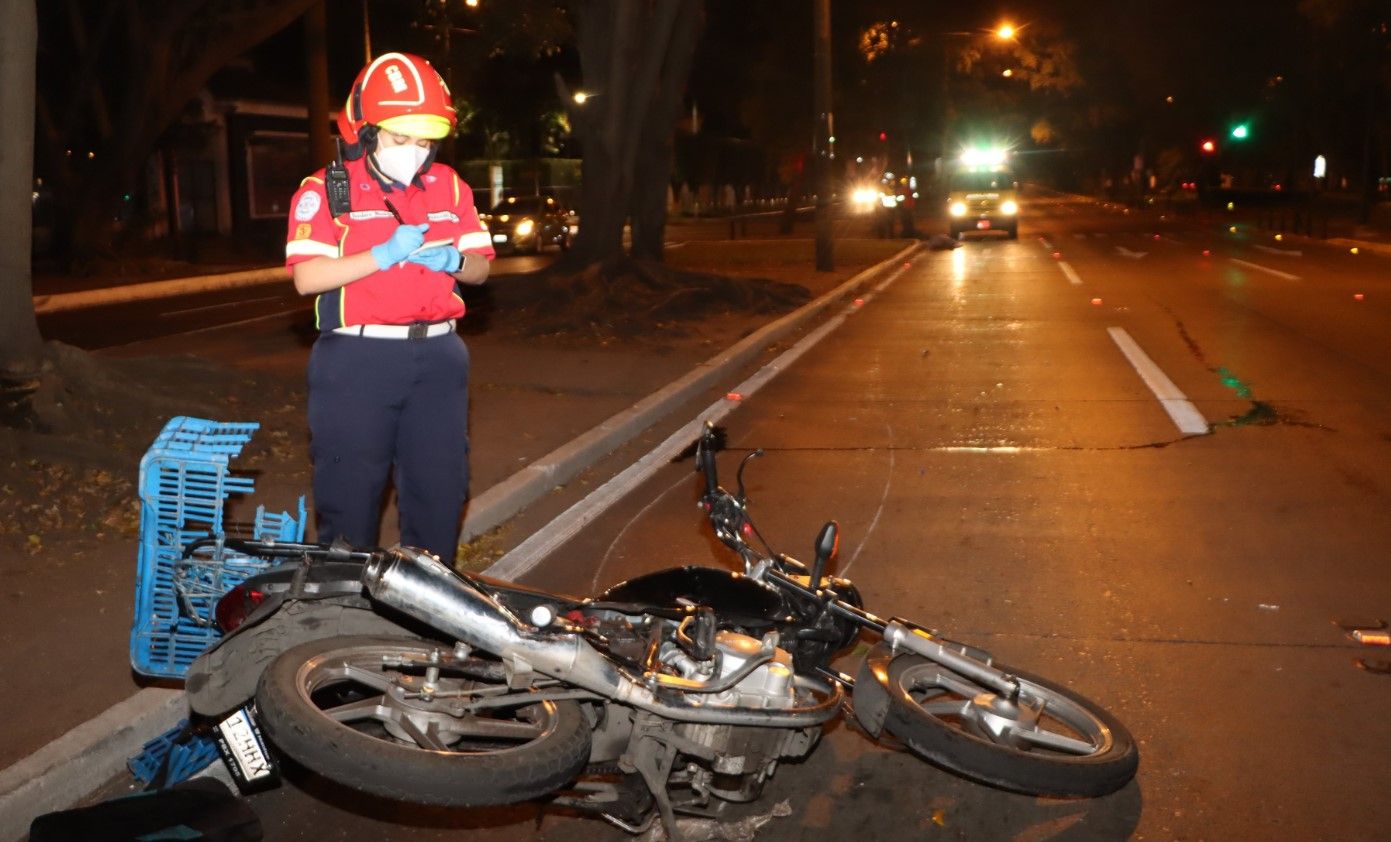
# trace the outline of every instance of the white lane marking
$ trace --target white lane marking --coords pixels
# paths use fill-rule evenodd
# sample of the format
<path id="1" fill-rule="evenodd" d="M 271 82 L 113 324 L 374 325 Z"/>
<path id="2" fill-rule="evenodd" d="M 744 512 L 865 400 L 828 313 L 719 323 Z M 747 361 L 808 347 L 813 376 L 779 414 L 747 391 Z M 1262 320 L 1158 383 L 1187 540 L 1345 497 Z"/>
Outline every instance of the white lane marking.
<path id="1" fill-rule="evenodd" d="M 173 317 L 198 312 L 242 306 L 268 301 L 278 301 L 284 297 L 277 295 L 222 303 L 159 313 L 160 318 Z"/>
<path id="2" fill-rule="evenodd" d="M 1302 257 L 1304 253 L 1300 250 L 1295 250 L 1283 249 L 1257 244 L 1253 244 L 1254 248 L 1264 252 L 1276 255 L 1290 257 Z"/>
<path id="3" fill-rule="evenodd" d="M 1108 333 L 1161 404 L 1181 432 L 1187 434 L 1206 434 L 1210 432 L 1209 426 L 1201 414 L 1179 389 L 1145 353 L 1122 327 L 1108 327 Z"/>
<path id="4" fill-rule="evenodd" d="M 738 408 L 741 402 L 722 398 L 710 405 L 645 455 L 534 533 L 488 568 L 486 574 L 497 578 L 514 579 L 528 571 L 634 489 L 668 464 L 700 435 L 707 420 L 717 422 Z M 808 334 L 731 391 L 747 399 L 837 328 L 860 308 L 852 302 L 839 313 Z M 904 273 L 907 267 L 901 267 L 874 290 L 881 290 Z M 865 303 L 874 295 L 872 291 L 861 299 Z"/>
<path id="5" fill-rule="evenodd" d="M 889 461 L 882 493 L 877 509 L 868 527 L 847 563 L 838 571 L 838 575 L 845 576 L 858 558 L 869 538 L 874 532 L 885 509 L 887 498 L 891 489 L 893 474 L 896 462 L 894 435 L 892 425 L 886 424 L 889 441 L 888 453 Z"/>
<path id="6" fill-rule="evenodd" d="M 1043 237 L 1039 237 L 1039 241 L 1045 249 L 1050 251 L 1054 250 L 1054 247 L 1050 241 Z"/>
<path id="7" fill-rule="evenodd" d="M 1234 258 L 1228 258 L 1231 262 L 1242 266 L 1261 271 L 1290 280 L 1301 280 L 1300 276 L 1292 274 L 1246 261 Z"/>
<path id="8" fill-rule="evenodd" d="M 1132 259 L 1139 259 L 1147 256 L 1148 252 L 1140 251 L 1132 251 L 1122 246 L 1116 246 L 1114 250 L 1122 256 Z"/>
<path id="9" fill-rule="evenodd" d="M 1080 277 L 1072 267 L 1065 261 L 1059 261 L 1057 265 L 1066 276 L 1072 285 L 1081 285 L 1082 281 Z"/>

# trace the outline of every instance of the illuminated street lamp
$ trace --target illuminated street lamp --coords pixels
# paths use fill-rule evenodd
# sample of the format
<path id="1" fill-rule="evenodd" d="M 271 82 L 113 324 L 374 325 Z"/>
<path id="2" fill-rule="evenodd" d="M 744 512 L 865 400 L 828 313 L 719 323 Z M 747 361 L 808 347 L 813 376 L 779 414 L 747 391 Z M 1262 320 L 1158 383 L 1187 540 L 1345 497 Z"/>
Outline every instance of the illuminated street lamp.
<path id="1" fill-rule="evenodd" d="M 1017 33 L 1016 28 L 1010 24 L 1006 23 L 998 27 L 995 34 L 1000 40 L 1014 40 Z"/>
<path id="2" fill-rule="evenodd" d="M 585 104 L 590 95 L 586 92 L 582 91 L 578 91 L 573 94 L 573 100 L 576 104 L 581 105 Z"/>

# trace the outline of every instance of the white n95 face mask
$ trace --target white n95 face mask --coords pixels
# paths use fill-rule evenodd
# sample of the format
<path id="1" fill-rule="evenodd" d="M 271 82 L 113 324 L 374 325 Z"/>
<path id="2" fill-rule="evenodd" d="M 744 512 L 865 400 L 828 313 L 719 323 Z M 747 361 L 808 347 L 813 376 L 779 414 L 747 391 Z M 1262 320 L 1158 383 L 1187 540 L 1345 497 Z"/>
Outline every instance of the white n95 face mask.
<path id="1" fill-rule="evenodd" d="M 409 184 L 423 165 L 429 155 L 429 150 L 414 144 L 384 148 L 379 147 L 373 154 L 376 166 L 386 176 L 402 184 Z"/>

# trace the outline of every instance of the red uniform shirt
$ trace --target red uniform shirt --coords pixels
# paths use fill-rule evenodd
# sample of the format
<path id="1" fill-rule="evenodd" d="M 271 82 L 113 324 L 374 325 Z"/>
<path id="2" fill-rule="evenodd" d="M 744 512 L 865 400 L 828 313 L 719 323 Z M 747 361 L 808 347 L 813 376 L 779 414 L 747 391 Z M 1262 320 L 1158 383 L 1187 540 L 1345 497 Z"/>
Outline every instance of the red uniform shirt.
<path id="1" fill-rule="evenodd" d="M 394 183 L 386 187 L 368 170 L 366 156 L 345 162 L 351 191 L 351 212 L 334 218 L 328 207 L 324 169 L 303 180 L 292 201 L 286 249 L 286 267 L 320 256 L 341 257 L 365 251 L 387 240 L 400 224 L 385 203 L 389 200 L 406 224 L 430 223 L 425 235 L 426 243 L 448 242 L 473 259 L 495 257 L 490 238 L 475 209 L 472 191 L 451 167 L 435 163 L 406 188 Z M 436 322 L 463 316 L 465 308 L 453 276 L 407 261 L 373 273 L 343 287 L 320 294 L 315 301 L 316 325 L 322 332 L 349 325 Z"/>

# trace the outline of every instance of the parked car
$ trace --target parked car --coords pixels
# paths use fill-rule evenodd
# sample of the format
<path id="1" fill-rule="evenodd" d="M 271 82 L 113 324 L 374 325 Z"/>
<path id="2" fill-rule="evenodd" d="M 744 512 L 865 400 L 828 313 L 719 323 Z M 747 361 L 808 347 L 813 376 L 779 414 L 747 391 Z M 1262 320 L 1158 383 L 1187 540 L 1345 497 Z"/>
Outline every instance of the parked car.
<path id="1" fill-rule="evenodd" d="M 481 217 L 491 233 L 494 248 L 499 252 L 522 252 L 539 253 L 546 245 L 556 245 L 562 250 L 568 250 L 572 236 L 570 215 L 554 198 L 542 196 L 523 196 L 505 198 Z"/>

